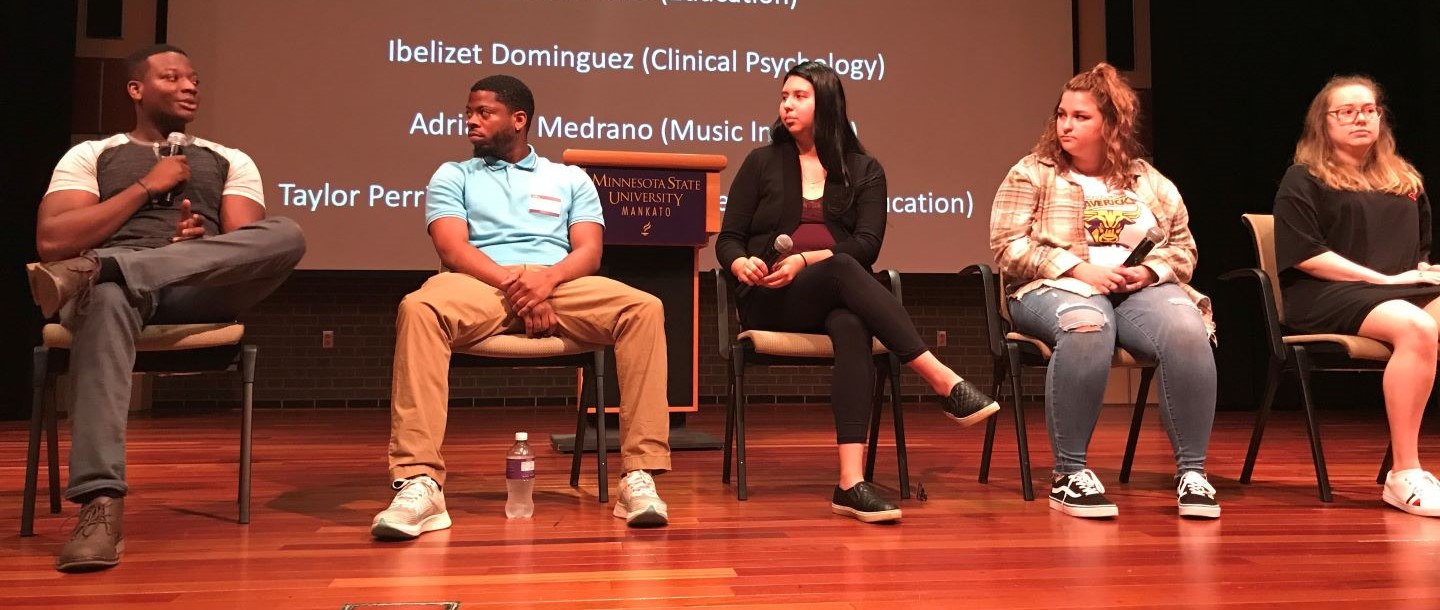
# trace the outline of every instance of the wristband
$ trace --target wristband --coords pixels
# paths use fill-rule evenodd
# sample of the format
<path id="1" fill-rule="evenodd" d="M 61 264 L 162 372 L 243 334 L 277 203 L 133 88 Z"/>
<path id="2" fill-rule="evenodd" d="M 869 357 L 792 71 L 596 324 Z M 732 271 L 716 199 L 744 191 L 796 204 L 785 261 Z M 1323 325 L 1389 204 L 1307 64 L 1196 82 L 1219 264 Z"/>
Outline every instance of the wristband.
<path id="1" fill-rule="evenodd" d="M 148 200 L 154 200 L 155 195 L 154 194 L 143 181 L 142 179 L 137 179 L 134 183 L 142 187 L 142 189 L 146 192 Z"/>
<path id="2" fill-rule="evenodd" d="M 808 267 L 808 259 L 805 257 L 803 251 L 800 255 L 804 264 L 804 267 Z"/>

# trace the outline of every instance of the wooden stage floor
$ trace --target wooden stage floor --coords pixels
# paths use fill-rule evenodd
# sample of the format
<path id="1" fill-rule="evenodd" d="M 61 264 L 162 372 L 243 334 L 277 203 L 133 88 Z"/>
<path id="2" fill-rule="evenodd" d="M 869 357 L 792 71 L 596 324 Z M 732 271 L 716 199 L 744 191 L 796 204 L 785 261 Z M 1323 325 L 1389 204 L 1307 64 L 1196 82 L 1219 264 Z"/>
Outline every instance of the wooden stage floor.
<path id="1" fill-rule="evenodd" d="M 409 543 L 377 543 L 368 537 L 368 523 L 391 497 L 384 468 L 389 414 L 384 411 L 262 411 L 256 414 L 254 513 L 250 526 L 235 525 L 236 413 L 169 415 L 136 419 L 130 427 L 127 551 L 119 568 L 99 573 L 66 576 L 52 570 L 53 555 L 68 537 L 76 509 L 52 516 L 42 506 L 35 538 L 18 537 L 25 441 L 24 422 L 0 423 L 0 609 L 30 607 L 337 609 L 348 603 L 455 600 L 464 608 L 582 608 L 747 607 L 825 609 L 1181 607 L 1440 607 L 1440 519 L 1417 518 L 1384 506 L 1373 478 L 1385 445 L 1381 413 L 1327 414 L 1324 434 L 1336 497 L 1333 505 L 1318 502 L 1301 420 L 1294 411 L 1275 414 L 1252 486 L 1237 483 L 1252 414 L 1220 413 L 1210 453 L 1210 471 L 1225 513 L 1218 522 L 1184 521 L 1175 516 L 1170 449 L 1152 408 L 1129 485 L 1116 482 L 1129 410 L 1106 408 L 1090 461 L 1121 510 L 1116 521 L 1085 521 L 1050 511 L 1042 494 L 1034 503 L 1020 500 L 1010 416 L 1003 412 L 991 484 L 976 482 L 983 427 L 959 430 L 928 403 L 907 408 L 913 486 L 922 482 L 930 499 L 906 501 L 903 524 L 879 527 L 832 515 L 827 502 L 835 474 L 832 422 L 825 406 L 752 408 L 749 501 L 740 503 L 719 479 L 720 451 L 676 453 L 675 471 L 657 479 L 673 521 L 667 529 L 631 531 L 595 500 L 593 460 L 579 492 L 567 486 L 568 457 L 541 445 L 536 516 L 511 522 L 503 517 L 503 456 L 512 432 L 526 429 L 535 437 L 572 430 L 573 416 L 563 410 L 463 410 L 452 413 L 446 455 L 452 472 L 446 497 L 455 526 Z M 1051 462 L 1040 410 L 1028 412 L 1038 492 Z M 882 444 L 877 480 L 896 486 L 893 446 Z M 691 425 L 719 434 L 724 424 L 720 409 L 708 409 Z M 1434 467 L 1440 467 L 1440 442 L 1430 433 L 1422 444 Z"/>

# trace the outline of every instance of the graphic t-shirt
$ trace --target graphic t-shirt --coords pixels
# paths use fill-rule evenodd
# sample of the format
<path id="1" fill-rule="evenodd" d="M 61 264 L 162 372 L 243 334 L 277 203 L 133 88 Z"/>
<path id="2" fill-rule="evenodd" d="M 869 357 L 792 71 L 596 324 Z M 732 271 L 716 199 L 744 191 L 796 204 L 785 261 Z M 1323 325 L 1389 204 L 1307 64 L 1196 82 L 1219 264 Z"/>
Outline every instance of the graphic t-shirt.
<path id="1" fill-rule="evenodd" d="M 1086 230 L 1086 239 L 1089 250 L 1089 262 L 1096 265 L 1114 267 L 1122 265 L 1150 228 L 1155 227 L 1157 223 L 1153 212 L 1133 191 L 1112 189 L 1101 179 L 1072 172 L 1068 178 L 1082 187 L 1085 199 L 1082 220 Z"/>

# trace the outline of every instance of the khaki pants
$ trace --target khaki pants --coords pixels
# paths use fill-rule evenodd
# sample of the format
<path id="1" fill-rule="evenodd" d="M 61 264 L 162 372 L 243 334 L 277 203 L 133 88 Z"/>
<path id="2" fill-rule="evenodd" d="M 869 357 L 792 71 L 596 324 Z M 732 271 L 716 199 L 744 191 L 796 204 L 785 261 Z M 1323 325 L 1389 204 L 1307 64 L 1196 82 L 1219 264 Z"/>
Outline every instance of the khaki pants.
<path id="1" fill-rule="evenodd" d="M 452 350 L 467 348 L 491 336 L 523 329 L 523 321 L 508 314 L 502 291 L 463 273 L 439 273 L 403 299 L 398 310 L 392 396 L 392 429 L 389 450 L 389 476 L 397 480 L 424 474 L 444 485 L 445 468 L 440 449 L 444 439 L 448 405 L 448 369 Z M 638 469 L 662 471 L 670 469 L 668 437 L 667 363 L 662 304 L 658 298 L 609 278 L 588 276 L 558 285 L 549 300 L 559 322 L 559 334 L 590 344 L 614 344 L 621 397 L 620 430 L 623 473 Z"/>

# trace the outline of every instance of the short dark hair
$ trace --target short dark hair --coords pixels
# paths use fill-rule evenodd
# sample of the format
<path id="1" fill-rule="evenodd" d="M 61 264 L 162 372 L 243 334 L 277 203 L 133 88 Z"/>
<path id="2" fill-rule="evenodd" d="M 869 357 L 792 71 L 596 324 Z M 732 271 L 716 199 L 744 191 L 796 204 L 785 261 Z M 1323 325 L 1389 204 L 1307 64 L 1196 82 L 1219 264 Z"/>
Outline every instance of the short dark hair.
<path id="1" fill-rule="evenodd" d="M 125 58 L 125 63 L 130 80 L 140 80 L 144 78 L 148 63 L 148 59 L 152 56 L 169 52 L 177 53 L 189 57 L 185 51 L 175 46 L 166 44 L 153 44 L 137 50 Z"/>
<path id="2" fill-rule="evenodd" d="M 492 75 L 478 81 L 471 87 L 471 92 L 482 91 L 493 92 L 497 100 L 512 111 L 525 111 L 529 120 L 526 125 L 526 130 L 528 134 L 530 124 L 534 119 L 534 98 L 530 89 L 520 79 L 507 75 Z"/>

